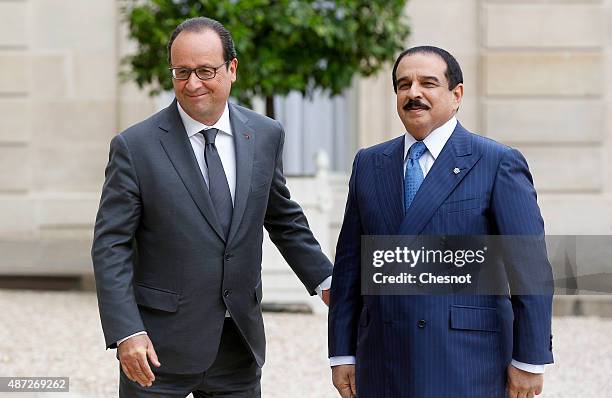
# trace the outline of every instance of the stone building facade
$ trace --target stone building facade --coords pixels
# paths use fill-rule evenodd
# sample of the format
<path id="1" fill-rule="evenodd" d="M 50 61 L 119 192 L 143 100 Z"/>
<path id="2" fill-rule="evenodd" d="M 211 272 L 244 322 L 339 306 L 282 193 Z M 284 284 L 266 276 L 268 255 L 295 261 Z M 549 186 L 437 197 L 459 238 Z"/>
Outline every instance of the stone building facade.
<path id="1" fill-rule="evenodd" d="M 469 129 L 519 148 L 530 162 L 549 234 L 610 234 L 612 230 L 612 86 L 612 0 L 410 0 L 406 6 L 413 32 L 406 46 L 428 44 L 444 47 L 457 57 L 464 71 L 466 94 L 458 119 Z M 120 59 L 131 50 L 117 2 L 112 0 L 0 0 L 0 243 L 4 253 L 0 271 L 24 270 L 50 258 L 39 242 L 71 242 L 82 251 L 88 246 L 108 153 L 108 143 L 114 134 L 155 111 L 156 102 L 131 84 L 119 81 Z M 349 148 L 368 146 L 404 133 L 396 112 L 389 67 L 376 77 L 357 81 L 351 91 L 353 133 L 346 142 Z M 329 212 L 330 234 L 328 252 L 333 245 L 345 194 L 343 176 L 333 176 L 330 191 L 335 193 L 333 206 L 320 206 Z"/>

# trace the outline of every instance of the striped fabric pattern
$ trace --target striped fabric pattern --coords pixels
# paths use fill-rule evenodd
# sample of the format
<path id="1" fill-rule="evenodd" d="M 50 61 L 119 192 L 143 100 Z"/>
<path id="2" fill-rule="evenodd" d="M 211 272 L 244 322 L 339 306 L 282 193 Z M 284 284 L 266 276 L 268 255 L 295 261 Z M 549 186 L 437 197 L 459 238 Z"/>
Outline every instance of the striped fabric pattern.
<path id="1" fill-rule="evenodd" d="M 336 250 L 329 316 L 329 356 L 356 356 L 357 386 L 359 398 L 471 398 L 476 397 L 505 398 L 506 369 L 512 359 L 529 364 L 545 364 L 553 361 L 550 343 L 552 295 L 528 296 L 513 295 L 495 296 L 456 295 L 438 296 L 367 296 L 361 294 L 360 239 L 362 235 L 544 235 L 544 228 L 531 175 L 524 157 L 517 150 L 468 132 L 459 123 L 417 191 L 408 210 L 404 213 L 405 202 L 403 156 L 404 136 L 358 151 L 354 161 L 344 219 Z M 518 270 L 511 279 L 513 284 L 527 283 L 529 270 Z M 548 272 L 550 268 L 545 252 L 538 254 Z"/>

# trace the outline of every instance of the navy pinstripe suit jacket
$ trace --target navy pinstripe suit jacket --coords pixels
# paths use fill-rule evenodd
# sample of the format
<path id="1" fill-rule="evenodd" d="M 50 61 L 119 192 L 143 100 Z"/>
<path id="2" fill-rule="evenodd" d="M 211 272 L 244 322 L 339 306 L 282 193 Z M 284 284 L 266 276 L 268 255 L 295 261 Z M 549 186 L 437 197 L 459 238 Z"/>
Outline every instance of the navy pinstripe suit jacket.
<path id="1" fill-rule="evenodd" d="M 512 359 L 529 364 L 552 363 L 551 295 L 530 295 L 364 296 L 360 289 L 360 236 L 365 235 L 544 235 L 544 226 L 530 173 L 524 157 L 516 150 L 470 132 L 458 125 L 431 168 L 405 215 L 403 205 L 403 178 L 404 136 L 359 151 L 354 161 L 344 219 L 337 247 L 332 286 L 329 316 L 329 356 L 356 356 L 357 388 L 359 398 L 420 398 L 505 397 L 506 367 Z M 546 271 L 550 271 L 550 264 L 544 259 Z M 457 167 L 462 171 L 457 174 L 452 171 Z"/>

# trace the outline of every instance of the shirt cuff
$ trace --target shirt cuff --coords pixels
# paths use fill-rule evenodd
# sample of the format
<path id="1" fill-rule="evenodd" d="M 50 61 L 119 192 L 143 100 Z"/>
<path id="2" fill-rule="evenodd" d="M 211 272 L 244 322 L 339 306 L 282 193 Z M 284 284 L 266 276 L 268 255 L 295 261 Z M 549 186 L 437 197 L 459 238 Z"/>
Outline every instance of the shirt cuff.
<path id="1" fill-rule="evenodd" d="M 332 367 L 342 365 L 354 365 L 356 362 L 356 357 L 352 356 L 336 356 L 334 357 L 330 357 L 330 366 Z"/>
<path id="2" fill-rule="evenodd" d="M 117 341 L 117 346 L 118 346 L 123 342 L 132 337 L 139 335 L 145 335 L 147 334 L 146 331 L 141 331 L 128 336 L 124 338 Z"/>
<path id="3" fill-rule="evenodd" d="M 315 291 L 320 298 L 322 295 L 322 291 L 325 290 L 329 290 L 331 287 L 332 277 L 331 275 L 328 277 L 315 288 Z"/>
<path id="4" fill-rule="evenodd" d="M 511 365 L 518 369 L 531 373 L 536 374 L 544 374 L 545 372 L 545 366 L 543 365 L 534 365 L 520 362 L 513 359 L 511 362 Z"/>
<path id="5" fill-rule="evenodd" d="M 528 372 L 536 374 L 543 374 L 545 371 L 545 365 L 535 365 L 523 363 L 515 360 L 512 360 L 511 364 L 518 369 Z M 356 358 L 353 356 L 337 356 L 330 358 L 330 366 L 348 365 L 352 365 L 356 363 Z"/>

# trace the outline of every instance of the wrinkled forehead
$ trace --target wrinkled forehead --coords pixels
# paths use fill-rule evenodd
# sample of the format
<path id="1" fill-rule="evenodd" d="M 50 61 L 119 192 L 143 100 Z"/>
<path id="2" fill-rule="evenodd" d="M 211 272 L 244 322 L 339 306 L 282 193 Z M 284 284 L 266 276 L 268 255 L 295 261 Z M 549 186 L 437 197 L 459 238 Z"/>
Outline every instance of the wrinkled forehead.
<path id="1" fill-rule="evenodd" d="M 401 59 L 396 72 L 396 77 L 398 82 L 401 80 L 436 80 L 442 83 L 447 82 L 446 76 L 445 75 L 447 68 L 446 64 L 442 58 L 436 54 L 432 53 L 415 53 L 417 54 L 407 55 Z"/>

